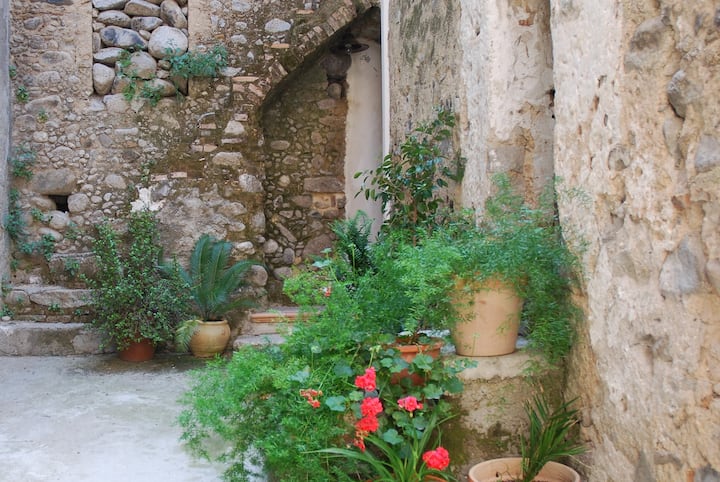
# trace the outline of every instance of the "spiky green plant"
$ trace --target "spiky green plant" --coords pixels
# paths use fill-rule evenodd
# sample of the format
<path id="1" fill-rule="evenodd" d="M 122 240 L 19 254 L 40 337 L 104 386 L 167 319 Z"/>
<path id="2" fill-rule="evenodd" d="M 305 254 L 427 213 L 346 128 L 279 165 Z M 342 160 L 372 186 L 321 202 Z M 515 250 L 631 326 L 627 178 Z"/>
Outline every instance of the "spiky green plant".
<path id="1" fill-rule="evenodd" d="M 251 306 L 251 301 L 240 295 L 238 291 L 246 282 L 246 276 L 251 267 L 258 263 L 252 260 L 242 260 L 230 265 L 232 244 L 226 241 L 218 240 L 207 234 L 203 234 L 198 240 L 195 245 L 189 261 L 189 269 L 179 268 L 180 275 L 190 288 L 194 306 L 199 317 L 206 321 L 217 321 L 222 319 L 225 314 L 232 310 Z M 165 269 L 172 269 L 168 264 Z"/>
<path id="2" fill-rule="evenodd" d="M 572 431 L 578 420 L 578 410 L 570 408 L 576 399 L 561 404 L 552 412 L 549 404 L 543 396 L 537 394 L 532 401 L 525 404 L 525 410 L 529 418 L 530 426 L 529 435 L 521 437 L 521 445 L 523 482 L 532 482 L 546 463 L 550 461 L 556 461 L 562 458 L 582 454 L 586 448 L 578 442 Z"/>

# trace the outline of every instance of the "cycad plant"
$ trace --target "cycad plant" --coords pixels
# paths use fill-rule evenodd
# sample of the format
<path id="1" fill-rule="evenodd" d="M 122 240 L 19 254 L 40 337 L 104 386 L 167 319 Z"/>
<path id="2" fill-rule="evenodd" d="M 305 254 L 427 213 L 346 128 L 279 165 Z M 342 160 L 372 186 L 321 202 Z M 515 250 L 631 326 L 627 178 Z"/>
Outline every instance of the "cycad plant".
<path id="1" fill-rule="evenodd" d="M 220 321 L 225 314 L 234 309 L 250 307 L 252 303 L 246 298 L 242 297 L 238 291 L 246 282 L 246 276 L 251 267 L 257 263 L 252 260 L 241 260 L 231 265 L 231 254 L 232 246 L 230 242 L 216 239 L 208 234 L 204 234 L 198 240 L 195 245 L 189 261 L 189 270 L 179 267 L 179 272 L 184 281 L 189 285 L 195 310 L 200 319 L 204 321 Z"/>
<path id="2" fill-rule="evenodd" d="M 556 461 L 563 458 L 581 454 L 585 451 L 585 447 L 578 442 L 572 430 L 578 420 L 578 410 L 570 408 L 575 400 L 564 403 L 552 412 L 545 397 L 536 395 L 531 403 L 526 403 L 525 408 L 530 424 L 529 435 L 521 437 L 521 445 L 523 482 L 532 482 L 547 462 Z"/>

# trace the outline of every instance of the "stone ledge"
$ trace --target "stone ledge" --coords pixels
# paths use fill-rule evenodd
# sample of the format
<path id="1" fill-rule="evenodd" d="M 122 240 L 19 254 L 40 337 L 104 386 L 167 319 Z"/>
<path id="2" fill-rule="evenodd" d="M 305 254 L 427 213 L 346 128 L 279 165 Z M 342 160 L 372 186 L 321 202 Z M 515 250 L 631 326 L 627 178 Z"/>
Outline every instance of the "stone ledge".
<path id="1" fill-rule="evenodd" d="M 11 356 L 58 356 L 96 354 L 103 353 L 100 347 L 100 335 L 85 323 L 40 323 L 12 321 L 0 323 L 0 355 Z"/>

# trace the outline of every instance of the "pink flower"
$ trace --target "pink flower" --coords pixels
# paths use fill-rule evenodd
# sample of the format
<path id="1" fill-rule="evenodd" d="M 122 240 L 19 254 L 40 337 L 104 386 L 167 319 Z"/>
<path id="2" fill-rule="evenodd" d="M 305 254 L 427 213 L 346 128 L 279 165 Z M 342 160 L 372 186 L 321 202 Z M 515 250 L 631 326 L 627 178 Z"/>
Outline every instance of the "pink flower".
<path id="1" fill-rule="evenodd" d="M 422 456 L 422 459 L 430 469 L 443 470 L 448 467 L 450 460 L 448 451 L 442 447 L 438 447 L 437 449 L 425 452 Z"/>
<path id="2" fill-rule="evenodd" d="M 423 404 L 418 402 L 416 398 L 412 396 L 407 396 L 409 397 L 402 398 L 398 400 L 399 407 L 404 409 L 412 413 L 417 409 L 423 409 Z"/>
<path id="3" fill-rule="evenodd" d="M 382 403 L 378 397 L 369 397 L 364 399 L 361 403 L 360 409 L 362 416 L 376 416 L 382 412 L 383 408 Z"/>
<path id="4" fill-rule="evenodd" d="M 364 375 L 358 376 L 355 379 L 355 386 L 366 391 L 374 391 L 376 388 L 376 376 L 374 367 L 369 367 L 371 368 L 366 369 Z"/>
<path id="5" fill-rule="evenodd" d="M 379 427 L 379 422 L 376 416 L 363 416 L 356 424 L 356 429 L 361 432 L 373 433 L 377 431 Z"/>

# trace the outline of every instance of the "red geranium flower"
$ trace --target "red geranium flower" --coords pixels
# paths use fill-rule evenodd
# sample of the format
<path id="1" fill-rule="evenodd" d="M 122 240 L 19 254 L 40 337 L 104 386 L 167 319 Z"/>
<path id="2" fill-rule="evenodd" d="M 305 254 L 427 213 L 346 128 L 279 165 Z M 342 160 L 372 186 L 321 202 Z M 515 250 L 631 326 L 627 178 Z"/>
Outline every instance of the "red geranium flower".
<path id="1" fill-rule="evenodd" d="M 425 452 L 422 456 L 422 459 L 427 465 L 430 469 L 443 470 L 448 467 L 450 460 L 448 451 L 442 447 L 438 447 L 437 449 Z"/>
<path id="2" fill-rule="evenodd" d="M 378 397 L 369 397 L 364 399 L 361 403 L 360 409 L 362 416 L 376 416 L 382 412 L 383 408 L 382 403 Z"/>
<path id="3" fill-rule="evenodd" d="M 372 433 L 377 431 L 379 427 L 379 422 L 376 416 L 363 416 L 356 424 L 356 430 L 363 432 Z"/>
<path id="4" fill-rule="evenodd" d="M 376 375 L 374 366 L 366 369 L 364 375 L 358 376 L 355 379 L 355 385 L 356 387 L 366 391 L 374 391 L 376 388 Z"/>
<path id="5" fill-rule="evenodd" d="M 407 396 L 407 397 L 399 399 L 398 402 L 399 407 L 404 409 L 410 412 L 414 412 L 415 410 L 423 408 L 423 404 L 419 402 L 415 397 L 411 396 Z"/>

